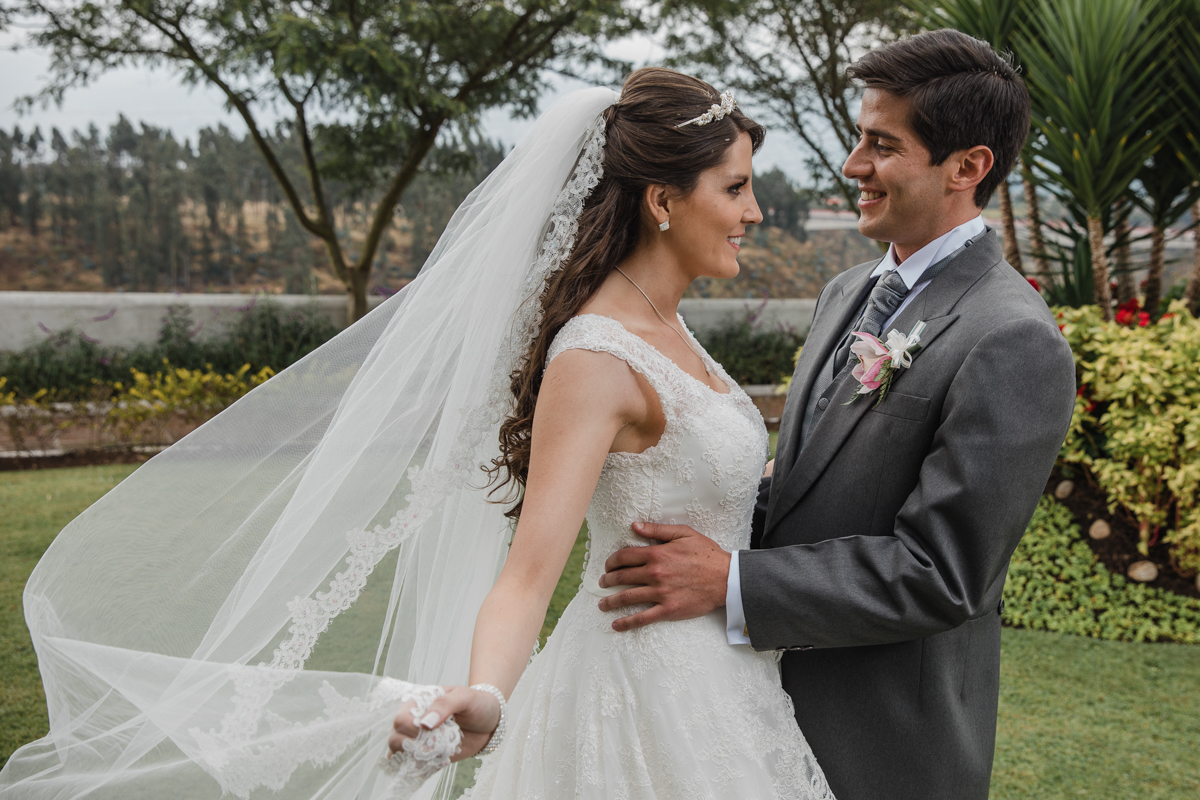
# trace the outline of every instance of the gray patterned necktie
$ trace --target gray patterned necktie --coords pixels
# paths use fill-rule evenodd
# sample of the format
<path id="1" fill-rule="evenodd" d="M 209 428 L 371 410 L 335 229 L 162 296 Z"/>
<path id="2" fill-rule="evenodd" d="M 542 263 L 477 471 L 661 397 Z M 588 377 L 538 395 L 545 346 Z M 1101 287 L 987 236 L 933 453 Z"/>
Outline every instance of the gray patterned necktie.
<path id="1" fill-rule="evenodd" d="M 881 335 L 883 326 L 901 304 L 909 292 L 909 287 L 895 269 L 882 276 L 871 291 L 867 301 L 867 305 L 859 325 L 853 329 L 878 337 Z"/>

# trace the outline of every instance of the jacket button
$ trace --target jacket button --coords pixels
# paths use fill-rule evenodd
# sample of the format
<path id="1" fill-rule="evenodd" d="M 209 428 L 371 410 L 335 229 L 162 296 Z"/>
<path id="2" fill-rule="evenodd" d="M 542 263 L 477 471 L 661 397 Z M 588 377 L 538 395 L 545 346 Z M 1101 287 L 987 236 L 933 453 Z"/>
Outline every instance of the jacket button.
<path id="1" fill-rule="evenodd" d="M 825 410 L 828 406 L 830 402 L 829 397 L 822 397 L 818 400 L 817 405 L 818 409 Z"/>

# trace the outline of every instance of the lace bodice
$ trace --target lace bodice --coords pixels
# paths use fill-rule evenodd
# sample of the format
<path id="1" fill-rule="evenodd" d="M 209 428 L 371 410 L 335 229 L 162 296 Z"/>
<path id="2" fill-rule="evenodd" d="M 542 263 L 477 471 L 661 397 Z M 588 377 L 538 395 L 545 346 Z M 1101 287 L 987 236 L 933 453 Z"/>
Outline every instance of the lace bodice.
<path id="1" fill-rule="evenodd" d="M 629 528 L 634 520 L 688 525 L 716 541 L 726 551 L 748 547 L 754 500 L 768 454 L 768 437 L 758 409 L 720 366 L 698 347 L 710 369 L 730 388 L 727 394 L 720 393 L 685 372 L 665 355 L 609 317 L 582 314 L 566 322 L 551 345 L 548 361 L 567 350 L 580 349 L 613 354 L 643 376 L 658 395 L 666 423 L 659 443 L 640 453 L 609 453 L 586 516 L 590 532 L 589 553 L 583 580 L 599 580 L 607 556 L 624 546 L 647 544 Z"/>

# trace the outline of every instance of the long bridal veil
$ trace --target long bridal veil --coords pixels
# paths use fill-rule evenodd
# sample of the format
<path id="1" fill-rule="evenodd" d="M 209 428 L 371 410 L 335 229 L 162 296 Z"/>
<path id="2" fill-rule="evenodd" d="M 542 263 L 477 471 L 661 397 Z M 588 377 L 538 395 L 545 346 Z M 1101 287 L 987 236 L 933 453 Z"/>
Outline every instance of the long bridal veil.
<path id="1" fill-rule="evenodd" d="M 379 766 L 396 706 L 384 678 L 436 684 L 466 682 L 473 620 L 505 557 L 510 532 L 501 507 L 488 502 L 481 467 L 497 454 L 497 427 L 509 404 L 507 377 L 537 321 L 537 303 L 526 302 L 569 254 L 582 202 L 600 177 L 604 126 L 599 114 L 618 97 L 609 89 L 587 89 L 561 99 L 458 210 L 418 279 L 368 316 L 146 464 L 64 529 L 36 567 L 24 592 L 25 613 L 46 691 L 51 733 L 15 752 L 0 775 L 1 798 L 213 798 L 217 797 L 378 798 L 393 796 L 397 787 Z M 426 798 L 447 790 L 453 773 L 428 782 L 413 795 Z"/>

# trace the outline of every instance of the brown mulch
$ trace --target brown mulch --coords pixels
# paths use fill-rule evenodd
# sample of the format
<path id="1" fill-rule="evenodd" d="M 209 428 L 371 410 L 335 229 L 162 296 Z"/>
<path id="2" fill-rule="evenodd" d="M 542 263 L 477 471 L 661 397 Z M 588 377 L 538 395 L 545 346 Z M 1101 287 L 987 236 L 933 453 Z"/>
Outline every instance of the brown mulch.
<path id="1" fill-rule="evenodd" d="M 92 450 L 88 451 L 73 451 L 61 455 L 9 457 L 0 458 L 0 472 L 11 471 L 121 464 L 136 464 L 146 462 L 154 454 L 120 450 Z"/>
<path id="2" fill-rule="evenodd" d="M 1082 540 L 1087 543 L 1103 564 L 1111 571 L 1126 576 L 1129 565 L 1136 561 L 1149 560 L 1159 568 L 1159 577 L 1148 585 L 1193 598 L 1200 598 L 1194 577 L 1186 577 L 1177 573 L 1172 566 L 1168 547 L 1160 541 L 1149 549 L 1149 558 L 1138 552 L 1138 526 L 1119 509 L 1115 514 L 1108 511 L 1107 494 L 1076 469 L 1072 477 L 1075 487 L 1071 495 L 1061 501 L 1072 513 L 1079 527 Z M 1088 536 L 1087 532 L 1092 522 L 1098 518 L 1108 521 L 1113 533 L 1106 539 L 1097 541 Z M 1046 486 L 1045 493 L 1051 496 L 1063 477 L 1057 466 Z"/>

